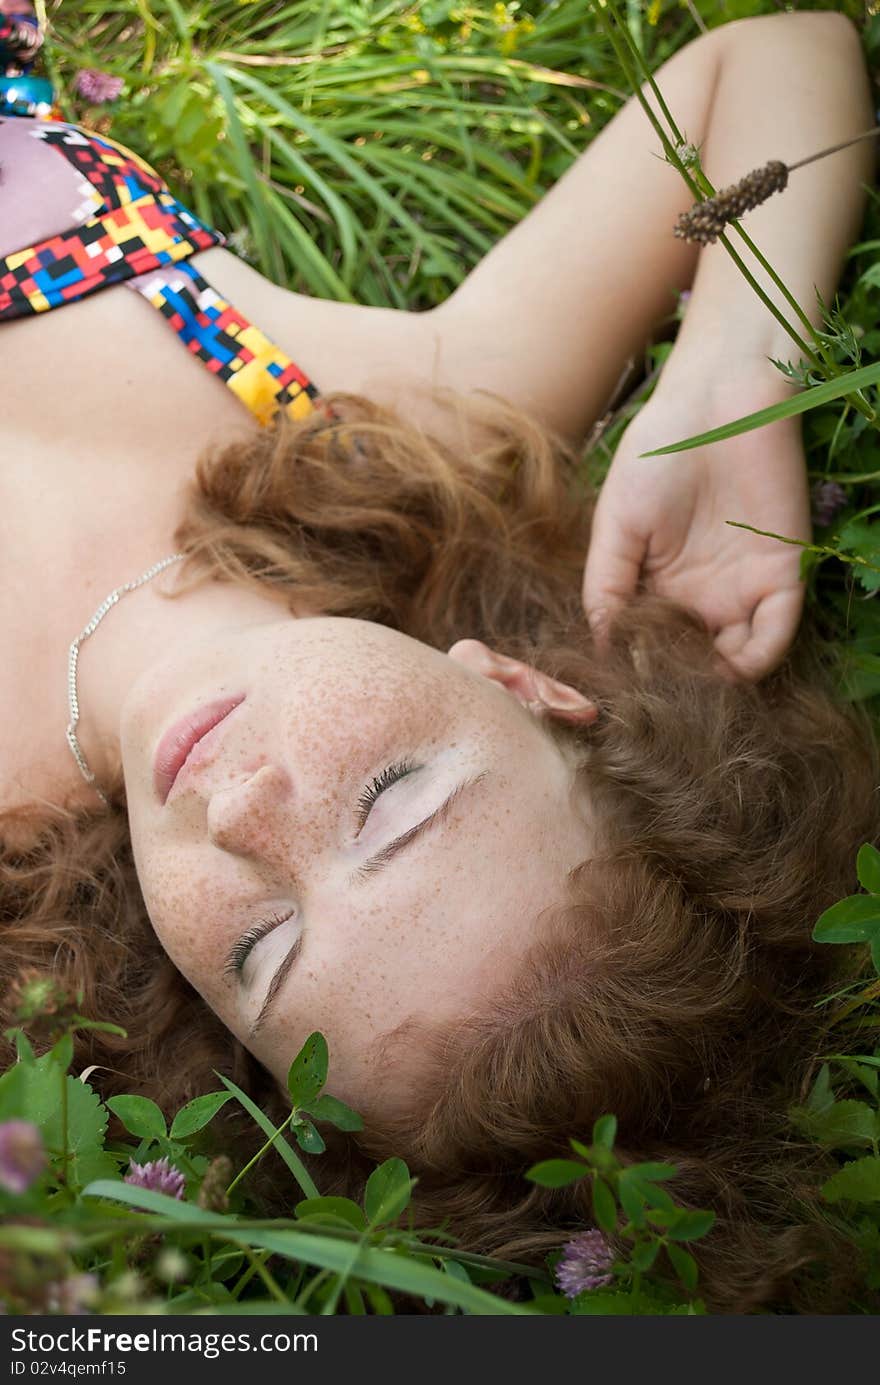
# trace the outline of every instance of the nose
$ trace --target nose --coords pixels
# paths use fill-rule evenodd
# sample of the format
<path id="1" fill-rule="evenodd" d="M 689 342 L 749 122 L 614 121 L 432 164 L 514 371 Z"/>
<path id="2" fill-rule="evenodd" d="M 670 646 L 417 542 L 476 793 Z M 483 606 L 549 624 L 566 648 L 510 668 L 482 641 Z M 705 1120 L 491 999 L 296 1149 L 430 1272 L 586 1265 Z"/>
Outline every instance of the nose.
<path id="1" fill-rule="evenodd" d="M 213 793 L 208 803 L 207 824 L 209 839 L 218 848 L 241 856 L 266 855 L 284 848 L 286 810 L 291 806 L 292 785 L 289 776 L 282 766 L 270 763 L 262 766 L 254 773 Z"/>

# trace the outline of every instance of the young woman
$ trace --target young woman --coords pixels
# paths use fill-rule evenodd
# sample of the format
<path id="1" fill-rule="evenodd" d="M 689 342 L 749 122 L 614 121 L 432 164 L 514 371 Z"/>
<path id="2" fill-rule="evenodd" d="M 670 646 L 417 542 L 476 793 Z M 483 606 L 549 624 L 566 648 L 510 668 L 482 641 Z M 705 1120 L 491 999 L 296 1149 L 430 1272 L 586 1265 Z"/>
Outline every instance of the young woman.
<path id="1" fill-rule="evenodd" d="M 684 1196 L 716 1207 L 720 1227 L 703 1252 L 706 1295 L 715 1306 L 745 1307 L 780 1295 L 818 1232 L 793 1233 L 786 1190 L 803 1172 L 783 1137 L 784 1083 L 815 1041 L 815 1003 L 830 963 L 808 940 L 817 912 L 853 888 L 857 846 L 878 834 L 876 751 L 866 725 L 807 681 L 807 651 L 783 664 L 801 613 L 796 550 L 723 526 L 728 517 L 808 538 L 806 481 L 798 431 L 786 424 L 678 458 L 638 462 L 638 453 L 783 396 L 769 357 L 789 346 L 717 247 L 699 255 L 670 231 L 689 198 L 632 99 L 545 199 L 438 309 L 420 315 L 314 300 L 273 285 L 231 255 L 130 150 L 62 123 L 13 117 L 0 122 L 0 317 L 7 369 L 1 603 L 7 674 L 0 697 L 0 838 L 6 971 L 48 964 L 86 991 L 86 1005 L 130 1030 L 83 1049 L 116 1081 L 173 1105 L 232 1064 L 267 1101 L 308 1031 L 321 1028 L 331 1045 L 331 1088 L 367 1115 L 364 1149 L 408 1158 L 428 1225 L 446 1217 L 469 1244 L 535 1255 L 586 1216 L 576 1189 L 549 1194 L 522 1181 L 523 1170 L 614 1109 L 627 1155 L 675 1159 Z M 659 86 L 717 186 L 776 155 L 790 160 L 870 125 L 870 97 L 856 32 L 833 13 L 740 21 L 697 40 L 658 70 Z M 806 305 L 831 294 L 860 215 L 871 159 L 861 144 L 809 167 L 753 217 L 752 234 Z M 595 508 L 576 486 L 577 451 L 631 356 L 690 283 L 691 305 L 656 392 L 625 434 Z M 338 1182 L 360 1176 L 351 1148 L 339 1155 Z M 604 610 L 599 649 L 586 619 Z"/>

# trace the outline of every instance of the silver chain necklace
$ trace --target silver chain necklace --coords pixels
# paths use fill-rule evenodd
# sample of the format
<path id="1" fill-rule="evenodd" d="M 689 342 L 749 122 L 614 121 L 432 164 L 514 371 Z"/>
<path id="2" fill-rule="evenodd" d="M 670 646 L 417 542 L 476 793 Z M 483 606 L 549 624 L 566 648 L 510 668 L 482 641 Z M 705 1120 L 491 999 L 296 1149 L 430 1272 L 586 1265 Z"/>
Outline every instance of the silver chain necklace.
<path id="1" fill-rule="evenodd" d="M 158 562 L 135 580 L 115 589 L 106 597 L 82 631 L 69 647 L 68 674 L 68 695 L 70 718 L 66 734 L 70 749 L 85 780 L 90 783 L 105 805 L 110 806 L 109 800 L 97 783 L 95 775 L 89 769 L 75 733 L 80 716 L 77 689 L 77 671 L 80 645 L 91 636 L 109 610 L 125 595 L 150 580 L 170 565 L 183 559 L 186 555 L 182 553 L 175 553 Z"/>

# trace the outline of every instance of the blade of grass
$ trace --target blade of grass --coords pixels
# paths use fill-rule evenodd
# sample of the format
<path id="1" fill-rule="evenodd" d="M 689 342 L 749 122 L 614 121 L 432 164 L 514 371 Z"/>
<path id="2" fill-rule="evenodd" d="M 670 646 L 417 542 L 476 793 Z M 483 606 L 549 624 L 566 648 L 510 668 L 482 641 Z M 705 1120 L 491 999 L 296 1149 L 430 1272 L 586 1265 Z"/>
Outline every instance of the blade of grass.
<path id="1" fill-rule="evenodd" d="M 317 51 L 323 48 L 326 40 L 327 21 L 331 0 L 323 0 L 319 13 L 316 18 L 316 28 L 314 38 L 314 47 Z M 309 69 L 306 76 L 305 87 L 300 104 L 302 109 L 307 112 L 311 112 L 315 79 L 318 69 L 315 63 Z"/>
<path id="2" fill-rule="evenodd" d="M 259 1231 L 239 1229 L 230 1217 L 228 1224 L 217 1225 L 217 1216 L 192 1205 L 150 1190 L 107 1179 L 89 1183 L 82 1196 L 113 1199 L 149 1212 L 163 1214 L 171 1224 L 202 1229 L 220 1239 L 252 1249 L 261 1248 L 290 1260 L 341 1273 L 351 1271 L 353 1277 L 391 1289 L 452 1304 L 483 1315 L 530 1315 L 529 1310 L 455 1278 L 422 1261 L 379 1247 L 362 1246 L 352 1267 L 350 1244 L 311 1232 L 285 1231 Z"/>
<path id="3" fill-rule="evenodd" d="M 266 130 L 281 162 L 287 165 L 299 181 L 309 186 L 324 202 L 333 218 L 337 230 L 342 257 L 342 264 L 337 278 L 348 285 L 352 282 L 351 275 L 357 252 L 357 239 L 354 217 L 345 202 L 311 163 L 297 151 L 279 130 L 267 125 Z"/>
<path id="4" fill-rule="evenodd" d="M 425 207 L 432 210 L 440 222 L 447 220 L 453 232 L 474 245 L 480 254 L 488 253 L 494 243 L 493 239 L 483 234 L 467 219 L 451 217 L 450 209 L 457 201 L 474 210 L 475 204 L 454 188 L 454 182 L 423 163 L 395 150 L 375 147 L 364 154 L 365 161 L 392 173 L 402 195 L 413 193 Z M 445 185 L 446 196 L 430 191 L 432 183 L 441 188 Z M 461 280 L 463 267 L 459 266 L 455 282 Z M 506 228 L 498 228 L 498 235 Z"/>
<path id="5" fill-rule="evenodd" d="M 319 297 L 328 296 L 343 302 L 357 302 L 348 287 L 324 255 L 308 231 L 290 210 L 285 201 L 279 194 L 273 194 L 273 216 L 276 220 L 276 230 L 291 262 L 293 273 L 282 275 L 283 286 L 297 285 L 299 275 L 305 279 L 305 285 L 299 285 L 297 289 Z"/>
<path id="6" fill-rule="evenodd" d="M 244 130 L 234 94 L 223 71 L 207 64 L 225 108 L 235 167 L 245 184 L 249 194 L 247 210 L 248 220 L 266 273 L 277 280 L 284 276 L 278 253 L 272 225 L 268 215 L 266 189 L 259 179 Z"/>
<path id="7" fill-rule="evenodd" d="M 183 48 L 184 53 L 187 58 L 191 55 L 192 47 L 191 37 L 192 29 L 177 0 L 159 0 L 171 15 Z"/>
<path id="8" fill-rule="evenodd" d="M 228 75 L 236 82 L 247 87 L 287 119 L 293 128 L 299 128 L 360 187 L 369 194 L 376 203 L 390 211 L 392 218 L 409 231 L 414 240 L 434 257 L 454 282 L 461 270 L 452 258 L 447 255 L 435 237 L 425 232 L 410 214 L 396 204 L 393 198 L 364 170 L 348 148 L 326 132 L 325 127 L 306 118 L 283 98 L 250 73 L 229 71 Z M 226 71 L 214 63 L 207 63 L 206 67 L 220 84 Z"/>
<path id="9" fill-rule="evenodd" d="M 764 531 L 743 522 L 725 520 L 724 522 L 731 527 L 738 527 L 761 536 L 771 537 L 782 543 L 799 547 L 805 551 L 825 556 L 835 557 L 845 564 L 864 567 L 871 571 L 880 572 L 880 567 L 872 563 L 859 555 L 847 553 L 830 545 L 818 545 L 788 536 L 784 536 L 772 531 Z"/>
<path id="10" fill-rule="evenodd" d="M 352 1277 L 424 1298 L 430 1298 L 484 1315 L 529 1315 L 529 1310 L 448 1275 L 433 1266 L 391 1251 L 365 1246 L 360 1251 L 350 1271 Z M 348 1246 L 316 1236 L 308 1238 L 308 1245 L 293 1232 L 257 1233 L 259 1245 L 293 1260 L 304 1258 L 310 1263 L 333 1269 L 338 1273 L 349 1270 L 351 1255 Z M 230 1238 L 241 1243 L 247 1234 L 233 1232 Z"/>
<path id="11" fill-rule="evenodd" d="M 284 1138 L 280 1136 L 273 1141 L 273 1147 L 283 1159 L 306 1197 L 319 1197 L 320 1193 L 304 1165 Z M 222 1074 L 215 1073 L 227 1088 L 237 1099 L 263 1132 L 270 1137 L 274 1135 L 276 1127 L 252 1100 L 233 1082 Z"/>
<path id="12" fill-rule="evenodd" d="M 793 397 L 701 434 L 638 455 L 645 457 L 658 456 L 689 449 L 719 441 L 759 428 L 769 423 L 801 414 L 836 399 L 880 382 L 880 361 L 803 391 Z"/>

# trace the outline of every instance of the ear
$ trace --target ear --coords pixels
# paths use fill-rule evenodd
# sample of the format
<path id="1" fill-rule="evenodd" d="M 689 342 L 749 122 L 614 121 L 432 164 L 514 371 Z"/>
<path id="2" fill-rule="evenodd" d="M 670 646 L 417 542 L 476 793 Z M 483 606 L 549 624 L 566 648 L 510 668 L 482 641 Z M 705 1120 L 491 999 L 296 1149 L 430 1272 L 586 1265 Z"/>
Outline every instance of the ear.
<path id="1" fill-rule="evenodd" d="M 476 639 L 462 639 L 448 649 L 448 655 L 467 668 L 496 682 L 520 701 L 527 709 L 535 714 L 548 713 L 570 722 L 587 723 L 594 721 L 599 713 L 599 706 L 570 685 L 550 677 L 518 659 L 503 655 Z"/>

